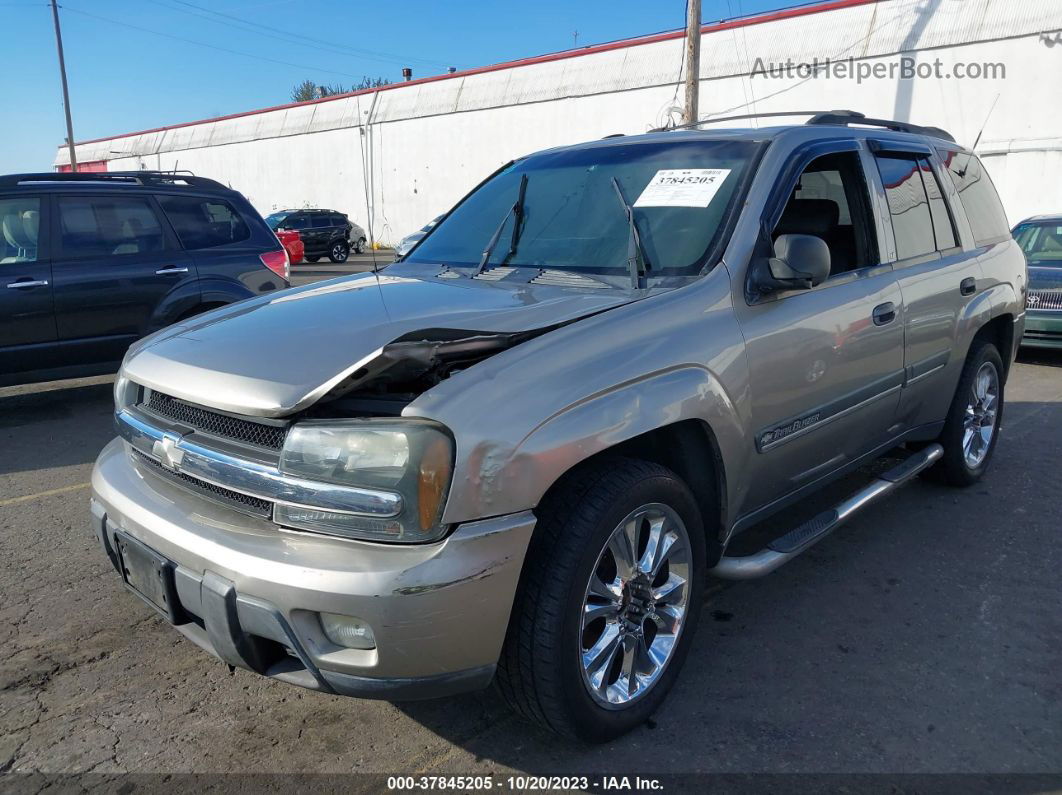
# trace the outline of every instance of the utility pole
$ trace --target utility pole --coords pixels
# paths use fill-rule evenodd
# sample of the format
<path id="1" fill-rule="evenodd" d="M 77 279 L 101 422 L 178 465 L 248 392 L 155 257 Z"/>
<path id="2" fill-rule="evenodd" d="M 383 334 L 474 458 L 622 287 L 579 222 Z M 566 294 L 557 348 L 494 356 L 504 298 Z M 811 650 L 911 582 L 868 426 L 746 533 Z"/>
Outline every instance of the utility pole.
<path id="1" fill-rule="evenodd" d="M 63 95 L 63 100 L 67 131 L 67 140 L 71 170 L 73 172 L 77 172 L 77 167 L 68 88 L 59 18 L 56 0 L 51 0 L 51 5 L 54 23 Z"/>
<path id="2" fill-rule="evenodd" d="M 701 0 L 688 0 L 687 25 L 685 43 L 685 100 L 683 118 L 683 123 L 692 123 L 698 121 L 699 68 L 701 36 Z"/>
<path id="3" fill-rule="evenodd" d="M 577 44 L 579 33 L 576 29 L 576 31 L 573 31 L 573 48 L 577 47 Z"/>

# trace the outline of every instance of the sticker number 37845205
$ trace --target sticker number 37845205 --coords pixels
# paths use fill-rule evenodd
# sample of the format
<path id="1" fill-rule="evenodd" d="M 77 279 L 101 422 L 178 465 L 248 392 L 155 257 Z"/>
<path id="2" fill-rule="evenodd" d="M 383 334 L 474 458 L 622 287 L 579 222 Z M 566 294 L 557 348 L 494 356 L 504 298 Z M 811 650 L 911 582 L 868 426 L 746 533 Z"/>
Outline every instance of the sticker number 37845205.
<path id="1" fill-rule="evenodd" d="M 666 169 L 658 170 L 634 203 L 634 207 L 707 207 L 714 197 L 730 172 L 730 169 Z"/>

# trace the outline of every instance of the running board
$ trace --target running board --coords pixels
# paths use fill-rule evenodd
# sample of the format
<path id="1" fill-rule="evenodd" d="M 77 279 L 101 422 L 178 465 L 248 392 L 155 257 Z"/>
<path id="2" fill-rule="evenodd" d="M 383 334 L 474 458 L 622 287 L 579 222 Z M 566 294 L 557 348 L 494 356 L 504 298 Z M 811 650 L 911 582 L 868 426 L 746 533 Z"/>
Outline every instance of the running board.
<path id="1" fill-rule="evenodd" d="M 943 450 L 940 444 L 932 444 L 912 455 L 896 466 L 875 478 L 872 482 L 836 506 L 818 515 L 769 543 L 766 548 L 752 555 L 737 557 L 724 556 L 709 573 L 720 578 L 740 580 L 757 578 L 768 574 L 796 557 L 832 532 L 854 514 L 895 489 L 941 458 Z"/>

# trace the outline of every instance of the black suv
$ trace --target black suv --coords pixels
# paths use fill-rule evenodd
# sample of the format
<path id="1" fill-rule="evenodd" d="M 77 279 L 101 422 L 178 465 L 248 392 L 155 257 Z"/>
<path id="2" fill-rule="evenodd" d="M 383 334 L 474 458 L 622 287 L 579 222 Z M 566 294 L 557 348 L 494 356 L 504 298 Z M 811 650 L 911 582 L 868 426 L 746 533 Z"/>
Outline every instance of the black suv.
<path id="1" fill-rule="evenodd" d="M 290 209 L 275 212 L 266 217 L 266 222 L 273 231 L 285 229 L 298 231 L 305 247 L 305 260 L 312 263 L 326 255 L 334 263 L 344 263 L 352 251 L 359 255 L 367 243 L 364 230 L 350 220 L 346 214 L 328 209 Z"/>
<path id="2" fill-rule="evenodd" d="M 116 371 L 129 344 L 148 333 L 203 311 L 288 286 L 289 262 L 284 248 L 243 195 L 215 181 L 185 173 L 139 172 L 25 174 L 0 176 L 0 386 Z"/>

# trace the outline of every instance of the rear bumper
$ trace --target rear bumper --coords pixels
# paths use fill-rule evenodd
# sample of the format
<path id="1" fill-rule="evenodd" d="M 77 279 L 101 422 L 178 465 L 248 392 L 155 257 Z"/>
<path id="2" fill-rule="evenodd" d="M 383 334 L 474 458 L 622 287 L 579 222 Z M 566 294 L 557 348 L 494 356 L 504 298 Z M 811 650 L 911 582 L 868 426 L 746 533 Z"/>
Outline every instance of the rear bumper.
<path id="1" fill-rule="evenodd" d="M 1021 340 L 1021 346 L 1028 347 L 1062 349 L 1062 311 L 1043 311 L 1027 310 L 1025 317 L 1025 328 Z"/>
<path id="2" fill-rule="evenodd" d="M 329 693 L 396 700 L 430 698 L 486 687 L 494 673 L 534 518 L 529 512 L 460 526 L 441 543 L 412 546 L 382 545 L 280 530 L 270 522 L 205 502 L 134 464 L 124 443 L 116 439 L 102 451 L 93 473 L 92 521 L 96 534 L 115 567 L 119 569 L 116 532 L 132 538 L 172 562 L 176 601 L 172 615 L 177 630 L 222 661 L 289 683 Z M 355 616 L 370 624 L 376 636 L 375 650 L 339 648 L 325 637 L 317 614 L 324 612 Z"/>

